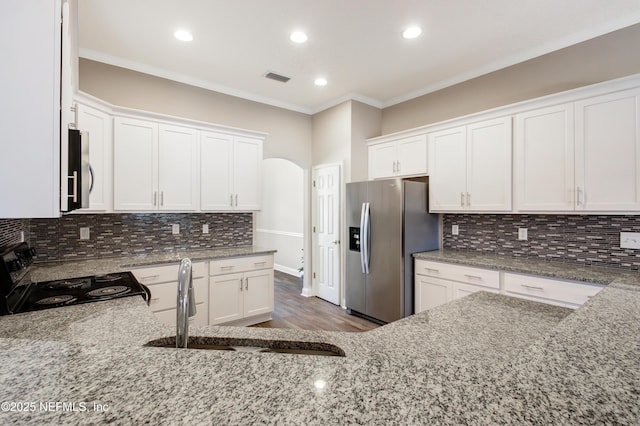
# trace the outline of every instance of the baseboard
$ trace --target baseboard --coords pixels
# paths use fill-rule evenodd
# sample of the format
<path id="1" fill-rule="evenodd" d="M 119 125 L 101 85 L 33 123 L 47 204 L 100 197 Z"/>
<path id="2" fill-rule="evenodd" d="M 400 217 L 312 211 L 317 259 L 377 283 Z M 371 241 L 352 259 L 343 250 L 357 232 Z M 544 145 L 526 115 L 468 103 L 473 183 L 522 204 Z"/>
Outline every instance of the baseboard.
<path id="1" fill-rule="evenodd" d="M 315 296 L 312 294 L 311 288 L 307 288 L 303 287 L 301 295 L 304 297 L 311 297 Z"/>

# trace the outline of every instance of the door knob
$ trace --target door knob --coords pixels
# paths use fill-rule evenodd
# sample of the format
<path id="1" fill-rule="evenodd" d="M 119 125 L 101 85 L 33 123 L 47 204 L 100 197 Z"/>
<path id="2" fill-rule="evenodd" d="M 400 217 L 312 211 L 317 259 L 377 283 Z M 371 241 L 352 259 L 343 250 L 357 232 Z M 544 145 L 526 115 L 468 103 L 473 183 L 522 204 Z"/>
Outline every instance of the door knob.
<path id="1" fill-rule="evenodd" d="M 335 240 L 331 242 L 334 244 L 339 244 L 340 242 L 340 240 Z"/>

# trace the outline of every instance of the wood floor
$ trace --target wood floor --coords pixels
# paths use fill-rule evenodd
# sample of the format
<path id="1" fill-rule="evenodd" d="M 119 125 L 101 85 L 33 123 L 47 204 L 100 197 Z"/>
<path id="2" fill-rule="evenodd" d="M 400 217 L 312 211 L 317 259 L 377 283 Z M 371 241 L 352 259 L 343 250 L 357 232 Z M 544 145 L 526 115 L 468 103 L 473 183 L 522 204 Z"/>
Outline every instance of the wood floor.
<path id="1" fill-rule="evenodd" d="M 258 324 L 253 327 L 280 328 L 288 328 L 312 330 L 343 331 L 361 332 L 376 328 L 378 325 L 364 319 L 347 314 L 341 307 L 316 297 L 307 297 L 301 296 L 302 286 L 302 280 L 298 278 L 275 270 L 275 308 L 271 321 Z"/>

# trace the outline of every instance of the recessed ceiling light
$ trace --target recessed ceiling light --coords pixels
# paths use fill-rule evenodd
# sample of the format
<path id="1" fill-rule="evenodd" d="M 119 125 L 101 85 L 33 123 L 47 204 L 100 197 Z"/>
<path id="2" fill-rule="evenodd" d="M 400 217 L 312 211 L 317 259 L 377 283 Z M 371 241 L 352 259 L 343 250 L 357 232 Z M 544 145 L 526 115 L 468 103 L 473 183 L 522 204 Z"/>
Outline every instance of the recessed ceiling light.
<path id="1" fill-rule="evenodd" d="M 182 41 L 188 42 L 193 40 L 193 38 L 192 34 L 187 31 L 183 30 L 178 30 L 174 32 L 174 37 L 179 40 Z"/>
<path id="2" fill-rule="evenodd" d="M 290 40 L 296 43 L 303 43 L 307 41 L 308 39 L 307 35 L 305 33 L 298 31 L 294 32 L 290 35 Z"/>
<path id="3" fill-rule="evenodd" d="M 408 27 L 403 33 L 403 37 L 406 39 L 413 39 L 419 37 L 422 32 L 422 30 L 418 27 Z"/>
<path id="4" fill-rule="evenodd" d="M 326 79 L 322 78 L 317 78 L 314 82 L 315 85 L 320 86 L 324 86 L 328 83 Z"/>

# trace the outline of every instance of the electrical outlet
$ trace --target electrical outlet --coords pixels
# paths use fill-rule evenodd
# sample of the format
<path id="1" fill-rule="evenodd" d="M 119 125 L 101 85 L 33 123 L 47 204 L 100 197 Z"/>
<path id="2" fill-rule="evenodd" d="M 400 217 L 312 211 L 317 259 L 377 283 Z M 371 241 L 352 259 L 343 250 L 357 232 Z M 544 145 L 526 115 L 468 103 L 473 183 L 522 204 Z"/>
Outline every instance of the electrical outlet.
<path id="1" fill-rule="evenodd" d="M 80 240 L 89 240 L 90 238 L 90 228 L 88 227 L 81 227 L 80 230 Z"/>
<path id="2" fill-rule="evenodd" d="M 519 228 L 518 231 L 518 240 L 528 240 L 528 229 L 526 228 Z"/>
<path id="3" fill-rule="evenodd" d="M 25 242 L 25 233 L 24 231 L 20 231 L 20 242 Z"/>
<path id="4" fill-rule="evenodd" d="M 207 224 L 203 224 L 202 227 L 202 233 L 205 234 L 209 234 L 209 225 Z"/>
<path id="5" fill-rule="evenodd" d="M 451 229 L 452 235 L 459 235 L 459 226 L 457 225 L 452 225 L 452 231 Z"/>
<path id="6" fill-rule="evenodd" d="M 172 224 L 172 234 L 174 235 L 178 235 L 180 232 L 180 225 L 178 224 Z"/>
<path id="7" fill-rule="evenodd" d="M 640 249 L 640 233 L 626 232 L 620 232 L 620 248 Z"/>

